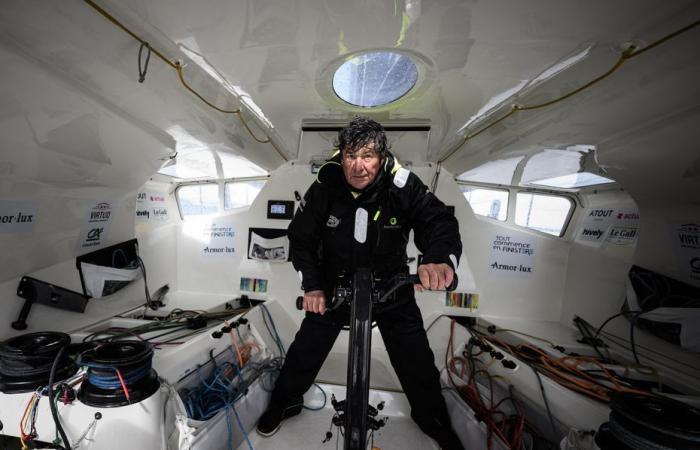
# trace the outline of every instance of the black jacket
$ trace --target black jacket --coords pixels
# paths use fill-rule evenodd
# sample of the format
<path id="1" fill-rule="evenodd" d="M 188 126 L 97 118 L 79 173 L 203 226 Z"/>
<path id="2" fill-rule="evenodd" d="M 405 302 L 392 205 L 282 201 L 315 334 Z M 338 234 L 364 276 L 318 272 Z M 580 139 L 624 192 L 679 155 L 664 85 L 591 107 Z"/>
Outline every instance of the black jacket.
<path id="1" fill-rule="evenodd" d="M 340 162 L 340 151 L 318 171 L 317 179 L 309 188 L 288 229 L 291 256 L 294 267 L 300 274 L 305 292 L 321 289 L 331 294 L 338 275 L 344 273 L 350 277 L 357 267 L 371 268 L 376 278 L 386 279 L 398 273 L 407 271 L 406 247 L 410 231 L 414 229 L 414 242 L 423 256 L 422 263 L 446 263 L 454 268 L 458 262 L 462 249 L 457 220 L 440 200 L 432 194 L 416 175 L 405 169 L 389 154 L 384 165 L 371 185 L 358 195 L 353 195 L 352 188 L 346 183 Z M 360 207 L 367 211 L 367 229 L 365 243 L 358 243 L 354 237 L 356 214 Z"/>

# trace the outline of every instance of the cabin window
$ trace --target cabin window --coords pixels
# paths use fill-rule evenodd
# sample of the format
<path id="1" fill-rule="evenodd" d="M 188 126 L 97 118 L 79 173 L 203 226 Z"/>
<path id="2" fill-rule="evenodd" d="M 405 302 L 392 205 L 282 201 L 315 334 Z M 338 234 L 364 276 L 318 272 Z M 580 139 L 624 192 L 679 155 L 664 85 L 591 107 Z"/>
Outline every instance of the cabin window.
<path id="1" fill-rule="evenodd" d="M 249 180 L 245 181 L 225 182 L 224 199 L 224 206 L 225 210 L 229 210 L 249 206 L 251 205 L 265 184 L 265 180 Z"/>
<path id="2" fill-rule="evenodd" d="M 461 185 L 460 188 L 467 201 L 470 205 L 474 213 L 483 216 L 501 221 L 505 221 L 507 217 L 508 202 L 509 194 L 508 190 L 494 189 L 490 189 L 465 185 Z"/>
<path id="3" fill-rule="evenodd" d="M 182 216 L 205 215 L 215 214 L 219 212 L 219 193 L 218 184 L 210 183 L 204 184 L 184 185 L 177 188 L 176 194 L 180 210 Z"/>
<path id="4" fill-rule="evenodd" d="M 569 198 L 561 196 L 532 193 L 520 192 L 516 195 L 515 224 L 556 236 L 562 236 L 573 208 L 573 203 Z"/>
<path id="5" fill-rule="evenodd" d="M 389 51 L 372 51 L 355 56 L 344 63 L 337 69 L 333 77 L 332 86 L 337 96 L 349 104 L 361 107 L 378 107 L 395 101 L 407 94 L 415 85 L 418 78 L 418 70 L 411 58 L 401 53 Z"/>

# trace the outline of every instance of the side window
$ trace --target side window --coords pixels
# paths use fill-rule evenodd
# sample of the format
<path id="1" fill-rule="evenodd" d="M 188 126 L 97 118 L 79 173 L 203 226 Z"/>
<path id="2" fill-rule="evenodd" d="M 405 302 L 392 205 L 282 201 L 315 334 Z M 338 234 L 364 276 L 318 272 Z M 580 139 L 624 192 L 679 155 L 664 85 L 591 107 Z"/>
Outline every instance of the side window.
<path id="1" fill-rule="evenodd" d="M 507 190 L 491 189 L 465 185 L 460 185 L 460 189 L 473 210 L 475 214 L 487 217 L 501 221 L 505 221 L 507 217 L 508 201 L 509 193 Z"/>
<path id="2" fill-rule="evenodd" d="M 515 224 L 521 226 L 533 229 L 556 236 L 560 236 L 564 233 L 566 224 L 573 206 L 572 201 L 566 197 L 560 196 L 519 192 L 516 197 L 516 209 Z"/>
<path id="3" fill-rule="evenodd" d="M 225 183 L 224 208 L 227 210 L 243 207 L 251 205 L 265 184 L 265 180 L 257 180 L 253 181 L 247 181 L 229 182 Z"/>
<path id="4" fill-rule="evenodd" d="M 217 214 L 219 211 L 219 206 L 218 184 L 208 183 L 207 184 L 185 185 L 181 186 L 176 190 L 176 195 L 182 216 Z"/>

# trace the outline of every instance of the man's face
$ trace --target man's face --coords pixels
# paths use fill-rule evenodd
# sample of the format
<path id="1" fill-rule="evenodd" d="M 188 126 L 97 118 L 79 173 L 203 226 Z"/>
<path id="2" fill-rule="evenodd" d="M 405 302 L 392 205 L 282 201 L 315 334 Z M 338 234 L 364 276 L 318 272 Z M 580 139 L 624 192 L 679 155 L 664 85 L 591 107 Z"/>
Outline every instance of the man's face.
<path id="1" fill-rule="evenodd" d="M 376 177 L 382 165 L 383 160 L 375 149 L 376 143 L 370 143 L 362 147 L 357 148 L 353 150 L 343 150 L 342 153 L 341 163 L 345 177 L 349 185 L 358 190 L 362 190 L 371 184 Z"/>

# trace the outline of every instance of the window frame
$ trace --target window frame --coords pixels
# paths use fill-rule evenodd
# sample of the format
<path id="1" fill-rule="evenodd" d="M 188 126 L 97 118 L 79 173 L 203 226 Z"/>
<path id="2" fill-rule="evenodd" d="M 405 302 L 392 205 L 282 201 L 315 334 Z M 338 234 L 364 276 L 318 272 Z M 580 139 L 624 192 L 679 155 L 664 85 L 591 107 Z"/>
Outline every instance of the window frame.
<path id="1" fill-rule="evenodd" d="M 578 198 L 572 198 L 571 194 L 565 193 L 543 192 L 538 189 L 527 189 L 519 188 L 515 190 L 513 198 L 513 225 L 548 236 L 563 238 L 565 235 L 568 229 L 576 208 Z M 517 206 L 517 198 L 519 193 L 545 196 L 562 198 L 568 201 L 570 205 L 569 210 L 563 224 L 559 234 L 557 235 L 544 232 L 527 226 L 516 224 L 515 222 Z"/>
<path id="2" fill-rule="evenodd" d="M 463 185 L 494 190 L 505 190 L 509 192 L 507 210 L 507 216 L 505 221 L 501 221 L 487 216 L 483 216 L 475 213 L 476 217 L 481 220 L 488 220 L 498 224 L 512 226 L 552 238 L 564 239 L 568 231 L 572 220 L 578 206 L 583 207 L 582 203 L 579 196 L 579 192 L 569 191 L 560 191 L 543 188 L 536 188 L 479 182 L 469 182 L 455 178 L 454 181 L 459 186 Z M 526 193 L 559 197 L 563 198 L 569 201 L 571 206 L 559 235 L 554 235 L 532 228 L 516 224 L 515 222 L 517 202 L 517 197 L 519 193 Z M 460 193 L 466 202 L 467 200 L 463 192 L 460 187 Z"/>
<path id="3" fill-rule="evenodd" d="M 222 209 L 223 213 L 237 211 L 243 208 L 249 208 L 252 204 L 242 207 L 226 209 L 226 185 L 230 183 L 240 183 L 254 181 L 263 181 L 263 186 L 261 192 L 264 188 L 266 183 L 270 177 L 269 175 L 265 175 L 261 176 L 245 177 L 234 178 L 230 178 L 221 180 L 221 199 Z"/>
<path id="4" fill-rule="evenodd" d="M 242 208 L 229 209 L 225 209 L 225 190 L 226 183 L 235 182 L 258 181 L 262 181 L 267 182 L 270 178 L 270 174 L 247 177 L 236 177 L 220 179 L 205 179 L 184 181 L 177 184 L 173 191 L 178 208 L 181 221 L 186 217 L 182 212 L 180 201 L 178 194 L 179 189 L 185 186 L 209 184 L 215 184 L 218 188 L 218 214 L 220 215 L 229 212 L 234 212 Z"/>
<path id="5" fill-rule="evenodd" d="M 508 220 L 511 215 L 510 207 L 511 197 L 511 190 L 507 186 L 501 185 L 491 185 L 478 183 L 466 182 L 460 180 L 455 182 L 460 186 L 469 186 L 480 189 L 496 191 L 504 191 L 508 193 L 506 205 L 506 216 L 504 220 L 500 220 L 500 219 L 475 213 L 475 215 L 481 218 L 495 221 L 497 223 L 508 223 Z M 469 202 L 464 195 L 464 191 L 460 188 L 460 192 L 467 203 Z M 472 209 L 473 212 L 473 206 Z"/>
<path id="6" fill-rule="evenodd" d="M 193 214 L 188 216 L 183 213 L 181 204 L 179 196 L 179 191 L 181 188 L 196 185 L 213 185 L 217 186 L 217 214 L 220 214 L 222 210 L 221 199 L 221 187 L 217 180 L 200 180 L 189 182 L 181 183 L 176 186 L 174 190 L 175 198 L 178 208 L 178 210 L 181 220 L 185 220 L 185 217 L 194 216 L 202 216 L 202 214 Z"/>

